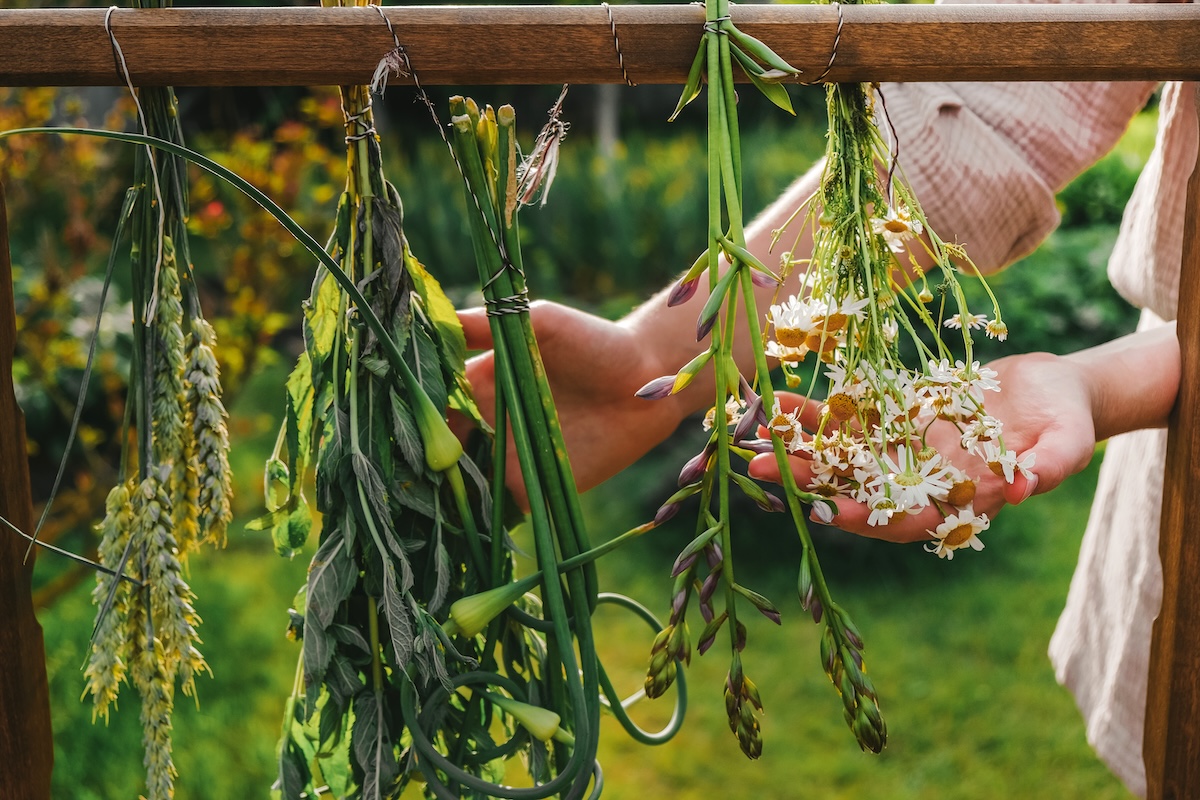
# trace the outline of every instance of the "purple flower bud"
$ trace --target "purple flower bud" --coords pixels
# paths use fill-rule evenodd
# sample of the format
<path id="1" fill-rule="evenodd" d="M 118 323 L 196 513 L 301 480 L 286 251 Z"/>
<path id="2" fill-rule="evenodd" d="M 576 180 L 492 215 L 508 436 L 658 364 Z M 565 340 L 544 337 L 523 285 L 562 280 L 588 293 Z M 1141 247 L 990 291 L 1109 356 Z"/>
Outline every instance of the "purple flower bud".
<path id="1" fill-rule="evenodd" d="M 849 628 L 845 628 L 845 634 L 848 641 L 852 644 L 855 649 L 862 649 L 864 645 L 860 637 L 857 632 Z M 859 665 L 861 668 L 861 663 Z"/>
<path id="2" fill-rule="evenodd" d="M 816 522 L 827 525 L 832 524 L 836 508 L 832 503 L 825 501 L 819 501 L 813 504 L 810 514 L 810 518 Z"/>
<path id="3" fill-rule="evenodd" d="M 635 394 L 637 397 L 648 400 L 655 400 L 664 398 L 670 396 L 676 380 L 676 375 L 670 375 L 657 378 L 649 382 L 639 389 Z"/>
<path id="4" fill-rule="evenodd" d="M 715 541 L 710 541 L 705 550 L 706 561 L 710 569 L 715 569 L 723 562 L 723 553 L 720 548 L 720 545 Z"/>
<path id="5" fill-rule="evenodd" d="M 781 615 L 778 610 L 772 609 L 759 608 L 760 613 L 768 619 L 775 623 L 777 625 L 781 625 Z"/>
<path id="6" fill-rule="evenodd" d="M 717 309 L 706 317 L 702 317 L 697 321 L 696 340 L 697 342 L 701 341 L 710 333 L 716 322 L 719 316 L 719 311 L 720 307 L 718 305 Z"/>
<path id="7" fill-rule="evenodd" d="M 687 603 L 688 595 L 686 592 L 680 592 L 673 596 L 672 601 L 672 612 L 671 616 L 673 621 L 684 611 Z"/>
<path id="8" fill-rule="evenodd" d="M 706 624 L 711 622 L 715 615 L 711 603 L 705 602 L 702 599 L 699 603 L 699 611 Z"/>
<path id="9" fill-rule="evenodd" d="M 823 608 L 819 600 L 813 599 L 810 604 L 809 607 L 814 623 L 820 624 L 823 614 Z"/>
<path id="10" fill-rule="evenodd" d="M 667 303 L 668 307 L 672 307 L 680 305 L 686 302 L 693 297 L 697 290 L 699 283 L 699 277 L 686 280 L 682 280 L 674 286 L 668 298 Z"/>
<path id="11" fill-rule="evenodd" d="M 774 449 L 773 443 L 769 440 L 765 439 L 749 439 L 745 440 L 737 441 L 737 446 L 744 449 L 760 454 L 773 453 Z"/>
<path id="12" fill-rule="evenodd" d="M 784 511 L 786 507 L 783 501 L 775 495 L 769 492 L 764 492 L 767 499 L 767 504 L 764 508 L 767 512 L 780 513 Z"/>
<path id="13" fill-rule="evenodd" d="M 721 571 L 717 570 L 708 575 L 702 585 L 699 594 L 700 601 L 708 604 L 720 582 Z"/>
<path id="14" fill-rule="evenodd" d="M 715 631 L 714 634 L 700 641 L 697 647 L 697 651 L 700 655 L 704 655 L 712 646 L 715 643 L 716 635 Z"/>
<path id="15" fill-rule="evenodd" d="M 854 648 L 847 648 L 848 652 L 858 668 L 861 670 L 863 661 L 862 656 L 858 649 Z"/>
<path id="16" fill-rule="evenodd" d="M 692 568 L 699 556 L 699 552 L 694 552 L 685 556 L 681 554 L 674 563 L 671 573 L 671 577 L 675 578 Z"/>
<path id="17" fill-rule="evenodd" d="M 654 522 L 655 525 L 660 525 L 666 522 L 675 516 L 679 510 L 679 503 L 667 503 L 660 507 L 655 515 Z"/>
<path id="18" fill-rule="evenodd" d="M 779 286 L 780 282 L 777 277 L 769 273 L 761 271 L 757 269 L 751 269 L 751 278 L 754 285 L 763 288 L 774 288 Z"/>
<path id="19" fill-rule="evenodd" d="M 706 472 L 716 445 L 715 441 L 709 443 L 704 449 L 685 464 L 679 475 L 678 484 L 680 488 L 700 480 Z"/>
<path id="20" fill-rule="evenodd" d="M 748 438 L 757 431 L 759 424 L 759 417 L 765 418 L 762 407 L 762 397 L 754 396 L 745 412 L 741 416 L 733 434 L 733 440 L 737 442 Z"/>

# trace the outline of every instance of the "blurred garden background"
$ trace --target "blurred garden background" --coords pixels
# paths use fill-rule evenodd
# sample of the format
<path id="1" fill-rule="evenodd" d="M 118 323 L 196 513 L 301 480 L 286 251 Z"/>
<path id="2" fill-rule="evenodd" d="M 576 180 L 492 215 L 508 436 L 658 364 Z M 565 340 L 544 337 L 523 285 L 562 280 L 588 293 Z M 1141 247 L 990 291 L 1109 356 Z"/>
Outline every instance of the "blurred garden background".
<path id="1" fill-rule="evenodd" d="M 948 563 L 922 551 L 820 531 L 818 545 L 836 595 L 859 624 L 892 739 L 882 756 L 862 755 L 841 718 L 840 704 L 819 666 L 816 630 L 795 601 L 796 535 L 756 513 L 735 536 L 747 580 L 784 610 L 781 630 L 759 619 L 744 658 L 766 704 L 764 757 L 751 763 L 741 755 L 724 719 L 722 660 L 692 659 L 690 719 L 675 741 L 654 750 L 635 744 L 606 722 L 601 749 L 608 798 L 688 798 L 1120 798 L 1130 796 L 1093 756 L 1070 696 L 1056 685 L 1045 651 L 1071 577 L 1095 479 L 1095 465 L 1054 493 L 1005 512 L 984 538 L 988 548 Z M 208 317 L 217 327 L 231 423 L 237 516 L 226 550 L 202 552 L 188 563 L 213 679 L 201 680 L 198 706 L 179 698 L 174 723 L 180 799 L 267 797 L 284 701 L 291 689 L 299 647 L 285 638 L 289 604 L 304 579 L 309 551 L 290 561 L 276 556 L 269 537 L 241 527 L 261 511 L 262 466 L 281 421 L 284 379 L 301 346 L 300 309 L 314 265 L 273 220 L 229 189 L 196 172 L 192 186 L 192 251 Z M 694 107 L 668 126 L 676 88 L 574 87 L 563 115 L 572 124 L 549 203 L 523 214 L 525 253 L 533 293 L 618 318 L 692 263 L 704 240 L 704 114 Z M 28 428 L 37 510 L 45 500 L 63 452 L 120 201 L 131 175 L 128 147 L 84 138 L 20 137 L 0 145 L 0 175 L 7 191 L 18 308 L 17 384 Z M 1154 140 L 1155 109 L 1141 113 L 1115 151 L 1061 193 L 1063 225 L 1038 252 L 992 280 L 1011 332 L 1007 344 L 986 343 L 988 357 L 1029 350 L 1067 352 L 1131 331 L 1137 314 L 1109 288 L 1103 271 L 1124 203 Z M 334 90 L 180 90 L 181 111 L 189 143 L 262 187 L 320 239 L 328 235 L 345 172 L 341 113 Z M 92 722 L 81 673 L 94 616 L 91 573 L 43 552 L 34 577 L 45 635 L 55 731 L 55 797 L 88 800 L 137 797 L 144 776 L 136 702 L 127 696 L 109 723 Z M 458 303 L 473 303 L 473 266 L 458 177 L 424 107 L 402 86 L 376 103 L 387 171 L 405 202 L 405 228 L 414 248 Z M 80 436 L 44 536 L 62 548 L 93 554 L 103 499 L 116 474 L 128 355 L 129 285 L 119 272 L 106 309 Z M 746 207 L 761 209 L 824 149 L 823 90 L 794 87 L 795 120 L 746 91 L 742 105 Z M 599 542 L 646 520 L 673 490 L 680 464 L 701 447 L 698 419 L 633 468 L 584 496 L 593 539 Z M 131 103 L 115 90 L 0 89 L 0 129 L 45 123 L 131 128 Z M 685 523 L 661 528 L 601 562 L 602 585 L 666 612 L 671 562 L 692 532 Z M 652 636 L 642 624 L 603 608 L 597 619 L 599 643 L 611 674 L 629 693 L 641 684 Z M 558 88 L 459 88 L 486 103 L 513 102 L 528 147 Z M 646 725 L 666 720 L 667 700 L 638 709 Z M 448 91 L 433 97 L 441 114 Z"/>

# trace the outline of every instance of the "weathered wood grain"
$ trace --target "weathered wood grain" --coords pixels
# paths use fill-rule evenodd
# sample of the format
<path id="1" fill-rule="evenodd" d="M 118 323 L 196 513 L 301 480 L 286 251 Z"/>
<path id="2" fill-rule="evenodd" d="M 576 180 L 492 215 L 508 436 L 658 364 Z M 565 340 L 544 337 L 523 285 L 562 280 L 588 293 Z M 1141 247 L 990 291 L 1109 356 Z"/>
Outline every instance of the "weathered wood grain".
<path id="1" fill-rule="evenodd" d="M 1149 800 L 1189 800 L 1200 797 L 1200 535 L 1190 517 L 1200 499 L 1200 160 L 1189 179 L 1177 325 L 1182 364 L 1180 388 L 1170 420 L 1166 459 L 1159 548 L 1163 574 L 1163 601 L 1153 629 L 1143 752 L 1147 771 Z"/>
<path id="2" fill-rule="evenodd" d="M 1200 8 L 1186 4 L 1090 5 L 897 5 L 843 6 L 844 26 L 831 81 L 1200 79 Z M 382 55 L 394 46 L 385 25 L 374 9 L 284 8 L 118 9 L 111 24 L 126 54 L 135 84 L 143 85 L 331 85 L 367 82 Z M 623 83 L 606 11 L 601 6 L 409 7 L 386 8 L 422 82 L 429 85 L 482 84 Z M 120 81 L 104 25 L 105 9 L 0 10 L 0 85 L 118 85 Z M 682 84 L 700 35 L 704 12 L 698 5 L 611 6 L 628 74 L 637 83 Z M 838 11 L 829 5 L 739 5 L 734 8 L 735 23 L 762 39 L 812 79 L 824 71 L 837 28 Z"/>

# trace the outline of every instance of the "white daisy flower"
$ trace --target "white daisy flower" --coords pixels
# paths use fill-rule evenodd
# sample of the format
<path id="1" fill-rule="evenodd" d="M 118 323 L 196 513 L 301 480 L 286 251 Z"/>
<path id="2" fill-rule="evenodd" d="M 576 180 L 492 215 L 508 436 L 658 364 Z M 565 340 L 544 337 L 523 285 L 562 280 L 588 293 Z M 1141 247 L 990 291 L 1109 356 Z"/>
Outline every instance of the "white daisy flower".
<path id="1" fill-rule="evenodd" d="M 776 399 L 772 410 L 772 414 L 767 426 L 770 431 L 781 438 L 790 453 L 794 453 L 799 449 L 802 439 L 803 430 L 796 412 L 783 412 L 778 399 Z"/>
<path id="2" fill-rule="evenodd" d="M 906 241 L 923 233 L 923 227 L 920 221 L 912 218 L 908 208 L 900 206 L 894 206 L 888 209 L 884 217 L 871 218 L 872 231 L 876 234 L 882 236 L 889 249 L 894 253 L 904 252 Z"/>
<path id="3" fill-rule="evenodd" d="M 766 345 L 765 352 L 768 357 L 773 358 L 788 366 L 798 366 L 805 358 L 810 351 L 808 347 L 802 344 L 797 347 L 785 346 L 774 340 L 769 340 Z"/>
<path id="4" fill-rule="evenodd" d="M 977 551 L 985 547 L 977 535 L 990 527 L 990 522 L 986 514 L 976 515 L 970 506 L 955 514 L 951 514 L 934 530 L 929 532 L 935 539 L 925 545 L 925 551 L 935 553 L 941 558 L 952 559 L 955 550 L 968 546 Z"/>
<path id="5" fill-rule="evenodd" d="M 1017 471 L 1028 479 L 1033 477 L 1032 468 L 1035 463 L 1036 453 L 1027 451 L 1023 458 L 1019 458 L 1015 451 L 1008 450 L 996 442 L 985 442 L 980 456 L 986 462 L 993 473 L 1004 478 L 1006 482 L 1011 484 L 1014 480 Z"/>
<path id="6" fill-rule="evenodd" d="M 969 329 L 975 329 L 982 328 L 987 322 L 987 316 L 983 314 L 968 314 L 964 317 L 962 314 L 956 313 L 944 321 L 943 325 L 948 328 L 957 329 L 961 329 L 965 327 Z"/>
<path id="7" fill-rule="evenodd" d="M 792 294 L 785 303 L 770 305 L 769 321 L 774 325 L 776 339 L 780 345 L 791 348 L 798 348 L 803 346 L 810 333 L 819 326 L 816 320 L 827 315 L 828 307 L 823 301 L 810 299 L 802 301 Z"/>
<path id="8" fill-rule="evenodd" d="M 738 397 L 730 396 L 727 400 L 725 408 L 726 425 L 736 426 L 746 409 L 746 407 Z M 711 431 L 715 423 L 715 407 L 711 407 L 706 414 L 702 424 L 705 431 Z"/>
<path id="9" fill-rule="evenodd" d="M 898 507 L 904 510 L 922 508 L 930 504 L 931 495 L 942 496 L 949 490 L 948 471 L 939 458 L 929 459 L 922 463 L 917 460 L 911 448 L 905 445 L 899 445 L 896 449 L 895 457 L 885 453 L 880 457 L 887 472 L 887 484 L 892 488 L 891 495 Z"/>
<path id="10" fill-rule="evenodd" d="M 994 338 L 1001 342 L 1005 341 L 1008 335 L 1008 326 L 1002 321 L 997 319 L 988 322 L 985 328 L 986 335 L 990 338 Z"/>
<path id="11" fill-rule="evenodd" d="M 894 516 L 903 516 L 903 512 L 898 509 L 895 502 L 883 492 L 873 494 L 866 502 L 871 511 L 867 521 L 869 526 L 887 525 Z"/>
<path id="12" fill-rule="evenodd" d="M 978 449 L 979 443 L 995 440 L 1002 434 L 1003 426 L 1001 420 L 984 413 L 968 424 L 962 432 L 961 441 L 962 447 L 970 453 L 981 454 Z"/>
<path id="13" fill-rule="evenodd" d="M 999 391 L 1000 385 L 997 379 L 998 375 L 996 371 L 986 367 L 982 367 L 978 361 L 974 361 L 968 369 L 962 361 L 957 361 L 956 366 L 956 372 L 960 378 L 969 388 L 984 391 L 988 390 Z"/>

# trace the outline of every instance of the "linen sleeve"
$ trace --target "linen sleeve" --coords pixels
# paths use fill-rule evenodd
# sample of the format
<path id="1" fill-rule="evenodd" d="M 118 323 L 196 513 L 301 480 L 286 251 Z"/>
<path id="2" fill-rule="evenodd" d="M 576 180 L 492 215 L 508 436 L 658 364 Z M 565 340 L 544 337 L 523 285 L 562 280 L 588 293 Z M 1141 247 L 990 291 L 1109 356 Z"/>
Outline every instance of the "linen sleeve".
<path id="1" fill-rule="evenodd" d="M 898 162 L 930 221 L 943 238 L 963 244 L 980 271 L 992 272 L 1031 252 L 1057 225 L 1060 218 L 1054 195 L 1115 145 L 1133 115 L 1143 107 L 1156 85 L 1149 82 L 1076 83 L 1072 82 L 1011 83 L 883 83 L 877 110 L 882 125 L 892 127 L 899 146 Z"/>

